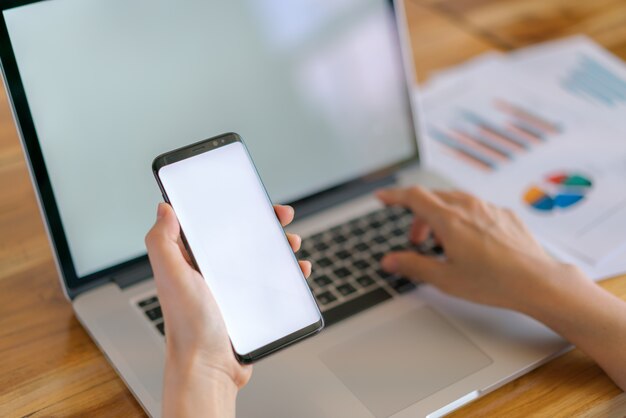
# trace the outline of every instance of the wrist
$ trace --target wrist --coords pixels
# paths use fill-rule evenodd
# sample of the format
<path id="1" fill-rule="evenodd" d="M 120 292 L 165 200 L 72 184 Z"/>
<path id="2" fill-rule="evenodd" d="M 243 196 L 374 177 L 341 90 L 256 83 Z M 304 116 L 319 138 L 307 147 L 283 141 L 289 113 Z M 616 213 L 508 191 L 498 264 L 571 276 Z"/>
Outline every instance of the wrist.
<path id="1" fill-rule="evenodd" d="M 580 269 L 575 266 L 554 261 L 555 262 L 549 265 L 542 264 L 527 278 L 528 290 L 527 296 L 521 303 L 517 310 L 542 322 L 546 322 L 547 316 L 555 314 L 555 305 L 564 306 L 574 304 L 581 296 L 585 294 L 587 288 L 593 284 L 584 274 Z"/>
<path id="2" fill-rule="evenodd" d="M 238 391 L 238 387 L 229 373 L 223 368 L 198 354 L 192 354 L 184 358 L 177 356 L 167 356 L 166 361 L 163 410 L 165 416 L 196 416 L 201 415 L 213 417 L 235 417 L 235 403 Z"/>
<path id="3" fill-rule="evenodd" d="M 224 364 L 224 360 L 219 358 L 219 356 L 208 356 L 200 350 L 187 351 L 184 355 L 173 354 L 171 350 L 166 357 L 166 364 L 178 374 L 186 379 L 193 380 L 204 380 L 221 389 L 226 390 L 233 390 L 237 393 L 238 387 L 237 382 L 235 381 L 232 373 L 228 370 L 228 366 Z"/>

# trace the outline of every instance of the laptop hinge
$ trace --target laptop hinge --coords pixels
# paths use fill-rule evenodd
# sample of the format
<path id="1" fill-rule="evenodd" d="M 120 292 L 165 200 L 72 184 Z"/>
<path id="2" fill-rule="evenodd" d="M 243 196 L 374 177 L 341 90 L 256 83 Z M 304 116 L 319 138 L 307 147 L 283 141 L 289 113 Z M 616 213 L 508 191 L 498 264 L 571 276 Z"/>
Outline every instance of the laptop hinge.
<path id="1" fill-rule="evenodd" d="M 149 278 L 153 275 L 149 262 L 146 259 L 146 261 L 138 263 L 125 269 L 122 271 L 116 273 L 111 279 L 114 282 L 121 288 L 125 288 Z"/>

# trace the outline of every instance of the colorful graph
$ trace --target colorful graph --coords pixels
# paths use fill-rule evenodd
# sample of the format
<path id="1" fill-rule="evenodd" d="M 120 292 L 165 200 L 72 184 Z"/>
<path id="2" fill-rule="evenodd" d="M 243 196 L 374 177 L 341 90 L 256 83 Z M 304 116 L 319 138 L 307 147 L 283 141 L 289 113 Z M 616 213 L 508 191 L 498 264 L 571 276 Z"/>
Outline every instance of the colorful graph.
<path id="1" fill-rule="evenodd" d="M 515 159 L 518 154 L 530 151 L 532 147 L 540 145 L 548 140 L 550 136 L 558 134 L 563 130 L 558 124 L 520 105 L 504 99 L 495 99 L 491 104 L 489 111 L 482 114 L 468 108 L 458 108 L 454 119 L 444 126 L 428 126 L 428 132 L 431 137 L 435 141 L 448 152 L 467 163 L 477 168 L 488 171 L 492 171 L 504 164 Z"/>
<path id="2" fill-rule="evenodd" d="M 610 70 L 596 60 L 581 54 L 577 67 L 562 80 L 561 84 L 565 89 L 574 94 L 587 99 L 610 107 L 614 107 L 621 104 L 626 104 L 626 80 L 622 79 Z"/>
<path id="3" fill-rule="evenodd" d="M 583 201 L 592 188 L 593 184 L 589 177 L 580 173 L 559 172 L 548 175 L 544 178 L 540 185 L 531 185 L 525 192 L 523 196 L 524 202 L 530 207 L 539 211 L 548 212 L 556 210 L 569 208 Z"/>

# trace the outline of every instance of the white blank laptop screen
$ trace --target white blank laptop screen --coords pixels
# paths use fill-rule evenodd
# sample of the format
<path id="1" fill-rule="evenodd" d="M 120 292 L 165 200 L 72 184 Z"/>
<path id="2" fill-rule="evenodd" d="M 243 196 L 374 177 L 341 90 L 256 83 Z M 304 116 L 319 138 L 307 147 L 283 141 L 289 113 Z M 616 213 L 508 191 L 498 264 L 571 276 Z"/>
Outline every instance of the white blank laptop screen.
<path id="1" fill-rule="evenodd" d="M 415 151 L 412 123 L 407 107 L 406 89 L 391 10 L 384 0 L 268 0 L 190 1 L 141 0 L 51 0 L 10 9 L 3 12 L 77 274 L 83 276 L 145 254 L 143 236 L 152 223 L 159 194 L 150 169 L 152 159 L 159 153 L 225 132 L 237 132 L 244 138 L 273 201 L 292 201 L 410 157 Z"/>

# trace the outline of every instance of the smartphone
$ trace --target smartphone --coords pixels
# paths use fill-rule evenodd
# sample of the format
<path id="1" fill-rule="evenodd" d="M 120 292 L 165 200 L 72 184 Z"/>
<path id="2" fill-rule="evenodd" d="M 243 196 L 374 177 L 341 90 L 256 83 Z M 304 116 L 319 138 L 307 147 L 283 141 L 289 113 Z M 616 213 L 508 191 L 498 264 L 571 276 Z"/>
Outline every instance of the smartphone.
<path id="1" fill-rule="evenodd" d="M 275 214 L 272 204 L 242 139 L 236 133 L 228 133 L 159 155 L 153 162 L 153 172 L 161 190 L 164 200 L 172 206 L 179 220 L 183 241 L 195 267 L 202 275 L 213 294 L 223 316 L 235 355 L 241 363 L 250 363 L 321 331 L 324 325 L 323 318 L 280 223 Z"/>

